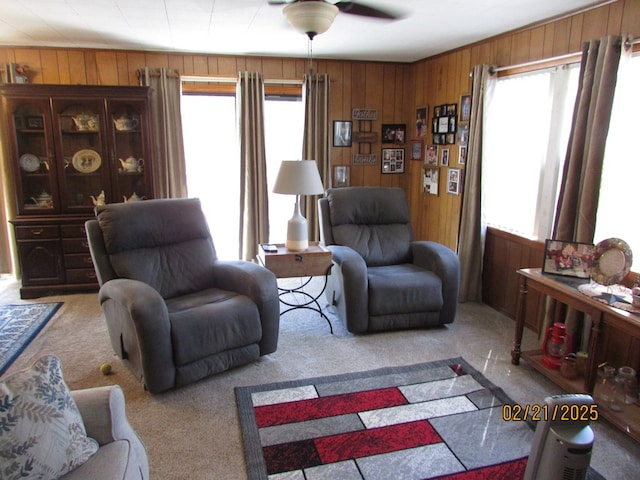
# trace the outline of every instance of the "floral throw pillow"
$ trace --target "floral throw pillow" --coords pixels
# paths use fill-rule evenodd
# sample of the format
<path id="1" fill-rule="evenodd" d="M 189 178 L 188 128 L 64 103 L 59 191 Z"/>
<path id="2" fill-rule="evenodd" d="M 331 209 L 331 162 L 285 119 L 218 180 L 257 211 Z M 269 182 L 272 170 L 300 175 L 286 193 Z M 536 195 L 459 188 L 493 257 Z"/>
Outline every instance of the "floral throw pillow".
<path id="1" fill-rule="evenodd" d="M 18 479 L 37 479 L 41 480 L 56 479 L 84 463 L 98 448 L 97 441 L 87 437 L 83 421 L 78 409 L 63 378 L 59 359 L 55 356 L 49 355 L 41 358 L 33 364 L 31 368 L 20 371 L 7 377 L 0 382 L 0 478 L 9 480 Z"/>

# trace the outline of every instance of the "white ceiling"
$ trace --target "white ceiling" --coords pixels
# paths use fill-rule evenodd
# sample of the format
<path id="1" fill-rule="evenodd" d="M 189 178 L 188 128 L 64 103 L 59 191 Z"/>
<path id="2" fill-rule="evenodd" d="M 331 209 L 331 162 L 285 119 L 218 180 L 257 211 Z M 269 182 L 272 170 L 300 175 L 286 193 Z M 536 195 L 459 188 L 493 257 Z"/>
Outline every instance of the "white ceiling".
<path id="1" fill-rule="evenodd" d="M 307 37 L 291 28 L 282 14 L 283 6 L 272 6 L 265 0 L 0 0 L 0 45 L 11 46 L 100 48 L 268 56 L 306 57 L 308 53 Z M 393 21 L 364 18 L 340 12 L 328 32 L 316 37 L 313 43 L 313 58 L 412 62 L 501 33 L 587 6 L 605 3 L 609 0 L 360 0 L 364 4 L 400 14 L 403 18 Z"/>

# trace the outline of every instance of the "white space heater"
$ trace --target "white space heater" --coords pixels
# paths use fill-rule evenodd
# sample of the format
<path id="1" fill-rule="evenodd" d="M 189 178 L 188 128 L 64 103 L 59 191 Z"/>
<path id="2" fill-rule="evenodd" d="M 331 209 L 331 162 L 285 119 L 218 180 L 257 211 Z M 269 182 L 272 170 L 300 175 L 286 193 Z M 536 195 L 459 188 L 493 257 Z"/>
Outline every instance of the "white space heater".
<path id="1" fill-rule="evenodd" d="M 580 394 L 569 394 L 546 397 L 546 411 L 544 416 L 536 426 L 531 452 L 527 463 L 524 480 L 585 480 L 590 462 L 594 435 L 589 423 L 589 419 L 597 419 L 598 412 L 593 406 L 594 402 L 591 396 Z"/>

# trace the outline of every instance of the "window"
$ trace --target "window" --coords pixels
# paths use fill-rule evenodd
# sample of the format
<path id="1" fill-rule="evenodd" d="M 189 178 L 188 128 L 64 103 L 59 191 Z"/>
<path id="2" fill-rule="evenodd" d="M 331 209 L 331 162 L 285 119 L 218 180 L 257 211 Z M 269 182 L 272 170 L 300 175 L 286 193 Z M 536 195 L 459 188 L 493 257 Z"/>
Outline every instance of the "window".
<path id="1" fill-rule="evenodd" d="M 237 259 L 239 255 L 239 226 L 240 176 L 235 113 L 235 95 L 224 95 L 184 94 L 181 103 L 184 135 L 188 196 L 200 198 L 212 235 L 218 257 L 227 260 Z M 267 166 L 267 179 L 269 192 L 269 214 L 270 234 L 269 243 L 285 243 L 287 222 L 292 215 L 295 201 L 293 196 L 271 193 L 281 161 L 287 159 L 300 159 L 302 154 L 303 122 L 303 105 L 300 96 L 267 97 L 265 103 L 265 142 Z"/>
<path id="2" fill-rule="evenodd" d="M 549 238 L 552 230 L 559 183 L 567 145 L 578 82 L 579 70 L 576 65 L 497 79 L 493 93 L 488 96 L 483 153 L 483 210 L 487 224 L 530 238 Z"/>
<path id="3" fill-rule="evenodd" d="M 640 161 L 636 138 L 637 132 L 637 118 L 640 111 L 640 92 L 637 86 L 640 84 L 640 55 L 627 59 L 623 58 L 619 69 L 611 121 L 607 139 L 600 191 L 594 240 L 596 243 L 607 238 L 616 237 L 625 240 L 638 259 L 640 255 L 640 230 L 637 226 L 638 210 L 640 206 L 640 196 L 636 190 L 640 181 Z M 637 259 L 635 264 L 637 272 Z"/>

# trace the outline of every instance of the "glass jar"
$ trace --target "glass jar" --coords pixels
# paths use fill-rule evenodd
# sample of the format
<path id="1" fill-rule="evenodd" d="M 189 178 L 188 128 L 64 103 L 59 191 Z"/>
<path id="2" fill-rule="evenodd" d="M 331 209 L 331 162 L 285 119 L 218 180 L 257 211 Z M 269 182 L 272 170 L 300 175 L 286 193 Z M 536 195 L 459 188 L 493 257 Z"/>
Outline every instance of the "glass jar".
<path id="1" fill-rule="evenodd" d="M 636 372 L 633 368 L 626 366 L 618 368 L 618 374 L 616 378 L 616 383 L 619 384 L 620 392 L 619 398 L 621 399 L 622 403 L 629 405 L 634 403 L 638 397 L 638 381 L 636 376 Z"/>
<path id="2" fill-rule="evenodd" d="M 616 371 L 614 367 L 606 365 L 603 367 L 598 369 L 597 373 L 598 379 L 595 391 L 596 399 L 600 406 L 609 407 L 614 399 L 615 387 L 615 375 Z"/>

